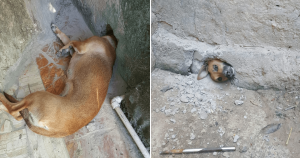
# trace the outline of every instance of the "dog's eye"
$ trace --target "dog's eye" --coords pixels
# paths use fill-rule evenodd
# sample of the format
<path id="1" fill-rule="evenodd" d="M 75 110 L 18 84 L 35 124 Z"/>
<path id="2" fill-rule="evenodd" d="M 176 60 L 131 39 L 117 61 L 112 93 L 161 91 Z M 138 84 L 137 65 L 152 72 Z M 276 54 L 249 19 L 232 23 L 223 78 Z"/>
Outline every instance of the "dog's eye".
<path id="1" fill-rule="evenodd" d="M 214 71 L 218 71 L 218 66 L 217 65 L 213 65 L 213 67 Z"/>
<path id="2" fill-rule="evenodd" d="M 220 77 L 216 79 L 219 81 L 222 81 L 222 77 Z"/>

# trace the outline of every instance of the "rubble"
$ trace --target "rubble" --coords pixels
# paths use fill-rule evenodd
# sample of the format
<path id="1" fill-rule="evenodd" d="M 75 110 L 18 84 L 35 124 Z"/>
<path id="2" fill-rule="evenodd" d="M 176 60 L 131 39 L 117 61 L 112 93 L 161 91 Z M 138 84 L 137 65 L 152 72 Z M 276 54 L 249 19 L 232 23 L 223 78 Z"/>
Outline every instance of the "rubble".
<path id="1" fill-rule="evenodd" d="M 240 136 L 236 135 L 235 134 L 233 142 L 236 143 L 238 141 L 239 137 Z"/>
<path id="2" fill-rule="evenodd" d="M 244 102 L 245 101 L 239 100 L 235 100 L 234 104 L 237 105 L 242 105 Z"/>

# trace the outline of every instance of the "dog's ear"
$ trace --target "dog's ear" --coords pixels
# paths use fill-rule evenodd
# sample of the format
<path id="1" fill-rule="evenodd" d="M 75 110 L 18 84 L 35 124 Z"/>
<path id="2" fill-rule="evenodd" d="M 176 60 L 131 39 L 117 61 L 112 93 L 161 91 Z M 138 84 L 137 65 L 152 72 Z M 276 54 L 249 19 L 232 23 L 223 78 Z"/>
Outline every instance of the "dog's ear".
<path id="1" fill-rule="evenodd" d="M 5 97 L 11 102 L 13 103 L 17 103 L 19 101 L 15 99 L 15 98 L 8 94 L 4 92 L 3 92 Z"/>
<path id="2" fill-rule="evenodd" d="M 200 68 L 197 78 L 197 80 L 200 80 L 204 78 L 208 75 L 208 72 L 205 65 L 204 65 Z M 204 75 L 201 75 L 204 69 L 205 69 L 205 71 Z"/>

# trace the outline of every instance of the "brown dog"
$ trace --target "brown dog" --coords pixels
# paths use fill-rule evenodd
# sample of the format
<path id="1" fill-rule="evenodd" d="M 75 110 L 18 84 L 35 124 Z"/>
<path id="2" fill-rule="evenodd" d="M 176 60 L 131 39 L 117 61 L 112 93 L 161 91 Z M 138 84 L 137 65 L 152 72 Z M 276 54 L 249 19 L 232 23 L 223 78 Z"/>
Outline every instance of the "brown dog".
<path id="1" fill-rule="evenodd" d="M 207 76 L 207 74 L 210 74 L 211 79 L 217 82 L 221 82 L 229 80 L 233 80 L 235 77 L 235 71 L 233 67 L 229 64 L 225 62 L 220 60 L 221 59 L 213 59 L 205 62 L 205 63 L 201 68 L 198 74 L 197 79 L 200 80 Z M 206 69 L 206 73 L 208 73 L 203 77 L 201 77 L 201 74 L 204 69 Z"/>
<path id="2" fill-rule="evenodd" d="M 44 91 L 35 92 L 27 96 L 19 102 L 13 98 L 6 97 L 2 94 L 0 94 L 0 99 L 6 108 L 4 110 L 12 115 L 18 120 L 24 119 L 29 128 L 34 132 L 43 135 L 53 137 L 63 137 L 72 134 L 90 122 L 98 113 L 105 99 L 109 84 L 112 74 L 112 70 L 116 55 L 115 51 L 117 43 L 116 39 L 113 35 L 101 37 L 94 36 L 82 42 L 78 41 L 72 41 L 53 24 L 51 27 L 54 32 L 61 40 L 65 46 L 58 52 L 57 56 L 66 56 L 71 54 L 72 56 L 67 72 L 66 86 L 63 92 L 60 96 Z"/>

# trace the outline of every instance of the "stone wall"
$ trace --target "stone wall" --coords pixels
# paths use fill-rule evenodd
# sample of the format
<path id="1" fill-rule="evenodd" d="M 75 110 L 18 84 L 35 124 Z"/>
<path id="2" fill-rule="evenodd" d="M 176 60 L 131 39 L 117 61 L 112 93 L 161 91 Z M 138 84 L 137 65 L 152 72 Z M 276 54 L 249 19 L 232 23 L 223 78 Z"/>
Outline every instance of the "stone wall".
<path id="1" fill-rule="evenodd" d="M 0 24 L 1 22 L 0 29 L 0 89 L 1 89 L 3 81 L 10 66 L 14 65 L 22 53 L 32 36 L 37 31 L 37 25 L 32 21 L 27 12 L 25 6 L 25 1 L 21 0 L 12 1 L 0 0 Z"/>
<path id="2" fill-rule="evenodd" d="M 197 73 L 201 62 L 207 57 L 215 56 L 224 59 L 235 67 L 239 82 L 239 86 L 251 89 L 262 89 L 271 88 L 280 89 L 291 88 L 299 85 L 300 71 L 299 39 L 300 29 L 300 10 L 298 9 L 300 4 L 295 1 L 232 1 L 214 0 L 206 1 L 202 0 L 198 1 L 168 0 L 152 0 L 152 50 L 155 57 L 155 66 L 159 68 L 182 74 Z"/>

